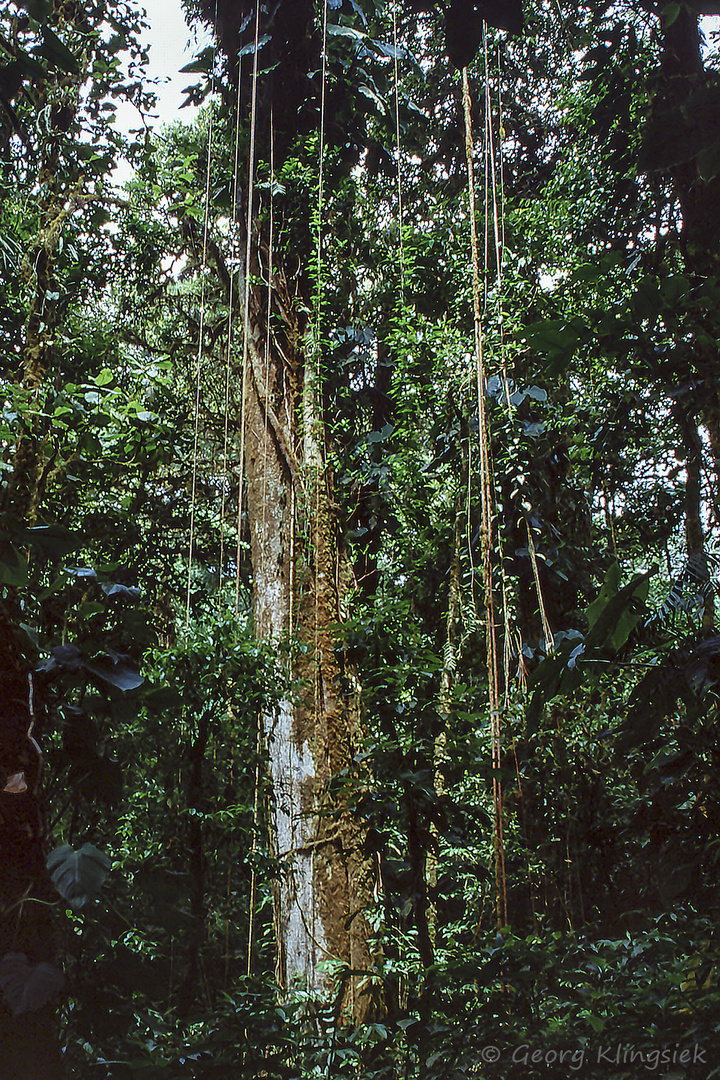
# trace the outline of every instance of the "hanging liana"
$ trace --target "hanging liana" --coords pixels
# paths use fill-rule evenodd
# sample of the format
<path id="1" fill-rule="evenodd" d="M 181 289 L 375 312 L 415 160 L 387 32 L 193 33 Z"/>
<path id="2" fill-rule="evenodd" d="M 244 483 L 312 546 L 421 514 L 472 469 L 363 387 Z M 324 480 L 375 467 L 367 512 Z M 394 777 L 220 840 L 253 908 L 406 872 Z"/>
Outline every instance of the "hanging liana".
<path id="1" fill-rule="evenodd" d="M 489 449 L 488 425 L 485 404 L 485 378 L 480 290 L 480 276 L 476 216 L 471 100 L 467 68 L 462 72 L 466 156 L 467 162 L 471 241 L 475 360 L 478 412 L 481 500 L 481 525 L 480 529 L 486 633 L 486 649 L 488 676 L 488 700 L 491 725 L 491 752 L 493 768 L 494 832 L 497 924 L 505 925 L 507 917 L 507 906 L 503 833 L 502 790 L 500 777 L 501 755 L 499 673 L 497 652 L 492 572 L 493 520 L 492 477 Z M 487 153 L 485 157 L 487 168 L 489 157 Z"/>

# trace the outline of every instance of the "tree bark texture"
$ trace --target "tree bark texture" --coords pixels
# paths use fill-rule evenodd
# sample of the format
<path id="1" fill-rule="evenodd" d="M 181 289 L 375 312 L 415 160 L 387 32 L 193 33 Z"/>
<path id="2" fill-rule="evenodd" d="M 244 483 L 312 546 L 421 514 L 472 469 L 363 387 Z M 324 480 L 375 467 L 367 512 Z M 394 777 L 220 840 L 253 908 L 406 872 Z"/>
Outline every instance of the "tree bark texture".
<path id="1" fill-rule="evenodd" d="M 338 786 L 340 772 L 351 769 L 358 734 L 357 704 L 343 665 L 335 628 L 342 619 L 342 562 L 320 406 L 319 370 L 308 360 L 307 332 L 278 276 L 273 296 L 284 332 L 281 345 L 274 340 L 268 352 L 264 308 L 267 293 L 251 292 L 246 406 L 247 513 L 251 547 L 256 634 L 261 641 L 296 640 L 288 672 L 295 689 L 281 703 L 276 713 L 262 718 L 274 801 L 271 813 L 273 841 L 280 869 L 274 896 L 278 982 L 288 990 L 295 988 L 320 996 L 339 991 L 345 1011 L 360 1019 L 369 999 L 359 991 L 370 965 L 366 911 L 373 897 L 372 872 L 363 852 L 363 833 Z"/>
<path id="2" fill-rule="evenodd" d="M 357 732 L 357 702 L 349 688 L 353 680 L 344 669 L 334 628 L 341 622 L 343 564 L 322 420 L 319 368 L 307 347 L 307 312 L 313 308 L 306 256 L 293 247 L 286 261 L 287 276 L 260 238 L 259 219 L 250 211 L 245 226 L 252 229 L 256 281 L 273 264 L 271 314 L 266 311 L 268 289 L 253 287 L 248 292 L 244 465 L 247 478 L 247 516 L 252 562 L 256 635 L 262 641 L 296 640 L 287 675 L 295 690 L 263 722 L 274 800 L 271 816 L 280 871 L 274 891 L 279 983 L 290 990 L 294 985 L 322 996 L 331 988 L 330 968 L 340 969 L 342 1006 L 359 1018 L 366 998 L 358 998 L 359 985 L 369 968 L 368 929 L 363 913 L 373 897 L 372 875 L 362 850 L 363 831 L 353 818 L 346 797 L 337 790 L 340 773 L 350 769 Z M 274 65 L 271 78 L 258 81 L 256 122 L 252 137 L 258 160 L 270 161 L 272 143 L 276 164 L 284 160 L 290 146 L 319 128 L 321 39 L 313 0 L 282 0 L 262 16 L 260 31 L 269 35 L 262 60 Z M 247 115 L 251 115 L 251 64 L 243 68 L 237 57 L 255 36 L 254 6 L 246 0 L 223 0 L 217 5 L 201 0 L 206 17 L 213 22 L 233 80 L 239 79 Z M 258 239 L 264 259 L 257 259 Z M 313 246 L 312 229 L 305 238 Z"/>
<path id="3" fill-rule="evenodd" d="M 669 171 L 681 206 L 683 223 L 681 237 L 686 268 L 693 276 L 717 273 L 720 244 L 720 174 L 707 181 L 699 175 L 696 156 L 675 166 Z M 718 75 L 704 68 L 701 50 L 701 37 L 699 25 L 699 12 L 688 5 L 681 5 L 676 17 L 668 20 L 663 32 L 663 54 L 655 107 L 661 109 L 685 107 L 698 123 L 707 124 L 707 119 L 695 116 L 701 106 L 693 103 L 692 96 L 714 85 Z M 707 140 L 716 129 L 715 123 L 705 131 Z"/>

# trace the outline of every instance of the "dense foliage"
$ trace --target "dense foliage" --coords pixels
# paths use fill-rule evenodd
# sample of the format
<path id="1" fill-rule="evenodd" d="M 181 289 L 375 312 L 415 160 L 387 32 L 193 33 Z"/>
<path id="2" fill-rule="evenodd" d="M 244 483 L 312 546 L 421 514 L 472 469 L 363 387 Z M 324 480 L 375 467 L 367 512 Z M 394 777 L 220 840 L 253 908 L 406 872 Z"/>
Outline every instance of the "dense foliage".
<path id="1" fill-rule="evenodd" d="M 521 1077 L 720 1076 L 718 949 L 720 829 L 720 637 L 716 624 L 720 516 L 720 173 L 716 31 L 696 4 L 527 4 L 522 37 L 492 32 L 471 67 L 486 412 L 494 498 L 492 550 L 484 553 L 465 133 L 460 77 L 444 54 L 437 12 L 364 0 L 329 4 L 327 33 L 311 5 L 269 5 L 256 49 L 253 13 L 218 6 L 218 41 L 192 65 L 199 119 L 151 133 L 142 120 L 153 101 L 143 80 L 142 21 L 130 3 L 15 0 L 0 14 L 0 650 L 1 1052 L 21 1076 L 60 1076 L 32 1059 L 60 1044 L 69 1076 L 90 1077 Z M 298 338 L 311 338 L 321 355 L 323 442 L 338 534 L 338 564 L 354 585 L 334 642 L 349 695 L 359 698 L 364 745 L 328 789 L 360 819 L 377 882 L 367 1021 L 350 1025 L 341 1002 L 278 991 L 272 898 L 283 870 L 270 837 L 266 759 L 259 716 L 308 691 L 292 674 L 302 640 L 256 641 L 247 503 L 243 498 L 243 309 L 248 265 L 253 286 L 275 292 L 266 330 L 290 365 Z M 492 748 L 483 556 L 490 558 L 501 693 L 499 748 Z M 138 128 L 126 136 L 114 123 L 119 100 L 138 106 Z M 134 177 L 119 191 L 112 171 L 123 156 Z M 252 233 L 256 261 L 246 264 L 242 225 Z M 312 506 L 298 508 L 298 529 L 309 534 Z M 216 17 L 205 5 L 188 4 L 191 20 Z"/>

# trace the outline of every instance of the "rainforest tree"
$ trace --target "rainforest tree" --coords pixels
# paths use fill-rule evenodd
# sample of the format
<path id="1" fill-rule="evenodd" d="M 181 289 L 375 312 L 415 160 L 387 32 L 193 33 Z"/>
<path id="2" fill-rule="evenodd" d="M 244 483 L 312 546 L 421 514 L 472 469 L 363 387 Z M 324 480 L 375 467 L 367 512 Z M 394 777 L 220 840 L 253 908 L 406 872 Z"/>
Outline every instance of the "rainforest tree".
<path id="1" fill-rule="evenodd" d="M 127 144 L 113 125 L 113 101 L 129 95 L 143 108 L 141 27 L 130 9 L 15 6 L 2 18 L 3 230 L 0 238 L 3 419 L 2 695 L 7 751 L 3 782 L 3 1052 L 10 1076 L 60 1076 L 59 1002 L 66 1061 L 78 1075 L 370 1075 L 547 1075 L 517 1047 L 580 1048 L 588 1061 L 598 1041 L 716 1049 L 717 660 L 714 593 L 717 574 L 717 202 L 716 55 L 701 44 L 701 4 L 525 5 L 522 35 L 515 5 L 485 5 L 486 37 L 473 11 L 464 38 L 431 5 L 297 4 L 191 7 L 218 35 L 192 66 L 200 119 Z M 447 54 L 469 65 L 481 338 L 476 340 L 464 94 Z M 130 154 L 136 173 L 121 195 L 109 185 L 117 153 Z M 707 1077 L 708 1061 L 696 1057 L 686 1075 Z"/>

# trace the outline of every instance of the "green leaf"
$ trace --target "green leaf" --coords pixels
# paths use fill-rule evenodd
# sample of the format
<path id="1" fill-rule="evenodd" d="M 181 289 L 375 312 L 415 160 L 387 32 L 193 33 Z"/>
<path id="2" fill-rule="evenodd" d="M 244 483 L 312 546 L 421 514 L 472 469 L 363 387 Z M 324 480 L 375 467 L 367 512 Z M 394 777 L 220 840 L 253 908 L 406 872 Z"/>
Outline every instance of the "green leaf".
<path id="1" fill-rule="evenodd" d="M 613 563 L 606 575 L 605 581 L 598 597 L 586 610 L 590 628 L 586 640 L 586 650 L 608 648 L 613 651 L 620 649 L 626 642 L 632 631 L 642 617 L 649 588 L 649 579 L 656 571 L 656 567 L 643 574 L 635 575 L 629 584 L 618 591 L 620 576 L 620 569 L 618 563 Z"/>
<path id="2" fill-rule="evenodd" d="M 394 425 L 391 423 L 387 423 L 378 431 L 372 431 L 367 436 L 367 443 L 372 444 L 384 441 L 390 437 L 394 429 Z"/>
<path id="3" fill-rule="evenodd" d="M 327 28 L 328 35 L 332 36 L 343 37 L 359 42 L 367 40 L 367 35 L 360 31 L 352 27 L 333 24 L 329 24 Z"/>
<path id="4" fill-rule="evenodd" d="M 661 15 L 664 29 L 667 29 L 672 26 L 677 19 L 683 6 L 675 0 L 671 0 L 662 10 Z"/>
<path id="5" fill-rule="evenodd" d="M 16 588 L 24 588 L 29 583 L 29 567 L 27 559 L 20 555 L 15 553 L 14 562 L 0 561 L 0 584 L 4 584 Z"/>
<path id="6" fill-rule="evenodd" d="M 594 263 L 583 263 L 575 268 L 571 275 L 571 280 L 582 283 L 594 283 L 600 280 L 604 276 L 605 272 L 603 267 Z"/>
<path id="7" fill-rule="evenodd" d="M 27 11 L 31 18 L 40 23 L 46 22 L 50 18 L 53 6 L 51 0 L 17 0 L 18 6 Z"/>
<path id="8" fill-rule="evenodd" d="M 15 1017 L 20 1015 L 38 1010 L 63 988 L 65 981 L 64 975 L 50 963 L 42 962 L 32 966 L 23 952 L 8 952 L 0 961 L 0 986 L 3 1000 Z"/>
<path id="9" fill-rule="evenodd" d="M 660 295 L 662 304 L 664 309 L 671 309 L 676 307 L 682 299 L 690 294 L 692 287 L 689 279 L 684 274 L 673 274 L 662 280 L 660 288 Z"/>
<path id="10" fill-rule="evenodd" d="M 29 541 L 32 545 L 38 547 L 45 553 L 54 558 L 61 558 L 80 547 L 83 539 L 58 523 L 46 526 L 39 526 L 27 530 Z"/>
<path id="11" fill-rule="evenodd" d="M 254 41 L 249 43 L 240 49 L 237 54 L 238 58 L 240 58 L 246 55 L 251 55 L 255 53 L 255 45 Z M 268 43 L 271 39 L 270 35 L 264 34 L 259 39 L 257 45 L 258 53 L 264 45 Z"/>
<path id="12" fill-rule="evenodd" d="M 183 700 L 182 696 L 176 688 L 169 685 L 157 687 L 149 690 L 145 696 L 145 701 L 147 706 L 151 711 L 161 713 L 172 713 L 181 711 Z"/>
<path id="13" fill-rule="evenodd" d="M 39 51 L 50 63 L 59 69 L 69 73 L 78 74 L 80 69 L 78 62 L 75 56 L 52 30 L 44 24 L 41 28 L 43 43 Z"/>
<path id="14" fill-rule="evenodd" d="M 47 866 L 53 884 L 62 897 L 75 909 L 79 909 L 96 896 L 107 877 L 111 864 L 109 857 L 89 843 L 85 843 L 75 852 L 70 845 L 64 844 L 53 850 L 48 857 Z"/>
<path id="15" fill-rule="evenodd" d="M 380 114 L 384 114 L 388 111 L 386 103 L 382 99 L 370 86 L 363 84 L 358 87 L 358 91 L 375 104 Z"/>
<path id="16" fill-rule="evenodd" d="M 546 697 L 541 688 L 535 688 L 525 715 L 526 733 L 529 736 L 534 735 L 538 728 L 543 713 Z"/>
<path id="17" fill-rule="evenodd" d="M 698 641 L 690 638 L 649 670 L 636 686 L 629 700 L 627 714 L 618 731 L 615 750 L 621 753 L 632 747 L 638 746 L 654 737 L 664 718 L 672 713 L 679 705 L 692 706 L 698 703 L 699 696 L 708 691 L 717 692 L 718 674 L 718 658 L 720 654 L 720 636 L 715 635 Z"/>
<path id="18" fill-rule="evenodd" d="M 214 46 L 208 46 L 198 55 L 194 61 L 179 69 L 181 73 L 186 73 L 209 74 L 213 67 L 216 51 Z"/>
<path id="19" fill-rule="evenodd" d="M 609 601 L 617 592 L 620 585 L 621 577 L 621 570 L 618 562 L 616 560 L 610 567 L 606 574 L 605 579 L 596 599 L 587 607 L 585 612 L 588 622 L 588 627 L 592 628 L 596 622 L 605 606 Z"/>
<path id="20" fill-rule="evenodd" d="M 567 367 L 586 335 L 586 327 L 577 319 L 546 319 L 535 323 L 525 329 L 524 339 L 530 348 L 544 356 L 548 362 L 548 371 L 557 375 Z"/>
<path id="21" fill-rule="evenodd" d="M 709 182 L 715 178 L 720 172 L 720 138 L 718 140 L 701 150 L 697 158 L 697 164 L 698 172 L 702 180 Z"/>
<path id="22" fill-rule="evenodd" d="M 104 655 L 95 656 L 92 660 L 83 661 L 83 668 L 98 678 L 124 692 L 132 691 L 140 687 L 145 681 L 143 676 L 134 669 L 129 667 L 119 659 Z"/>

